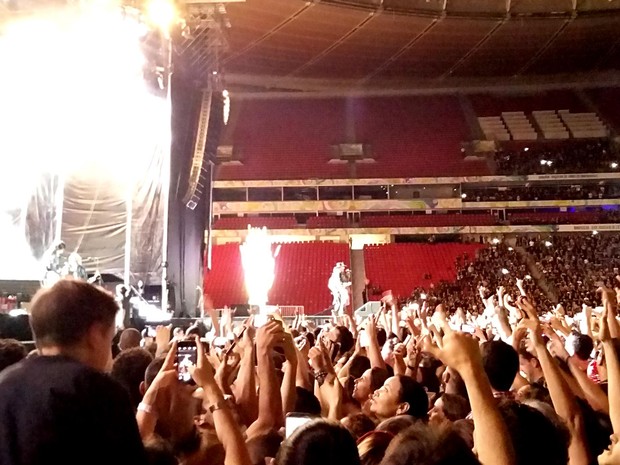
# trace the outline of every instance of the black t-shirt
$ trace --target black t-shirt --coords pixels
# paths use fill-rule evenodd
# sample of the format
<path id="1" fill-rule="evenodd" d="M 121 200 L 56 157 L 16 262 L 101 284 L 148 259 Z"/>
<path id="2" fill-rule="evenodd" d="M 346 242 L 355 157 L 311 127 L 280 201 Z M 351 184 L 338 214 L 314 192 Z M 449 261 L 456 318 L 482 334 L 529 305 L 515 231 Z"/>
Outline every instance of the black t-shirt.
<path id="1" fill-rule="evenodd" d="M 120 385 L 106 375 L 64 356 L 41 356 L 25 360 L 3 371 L 0 375 L 0 465 L 35 465 L 42 464 L 65 465 L 82 464 L 97 465 L 146 465 L 146 457 L 128 395 Z"/>

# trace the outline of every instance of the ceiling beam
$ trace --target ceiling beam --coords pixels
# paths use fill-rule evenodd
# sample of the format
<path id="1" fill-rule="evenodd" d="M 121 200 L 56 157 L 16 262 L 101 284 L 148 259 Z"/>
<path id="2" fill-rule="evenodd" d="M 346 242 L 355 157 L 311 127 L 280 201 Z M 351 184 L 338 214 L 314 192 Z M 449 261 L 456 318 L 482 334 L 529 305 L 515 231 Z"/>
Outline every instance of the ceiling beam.
<path id="1" fill-rule="evenodd" d="M 373 71 L 360 80 L 360 85 L 368 81 L 386 69 L 399 58 L 404 54 L 432 29 L 436 25 L 444 18 L 433 18 L 429 24 L 425 28 L 385 61 Z"/>
<path id="2" fill-rule="evenodd" d="M 440 76 L 440 79 L 444 79 L 452 75 L 456 69 L 457 69 L 461 66 L 480 49 L 480 47 L 490 39 L 495 33 L 507 20 L 505 17 L 503 20 L 497 22 L 493 28 L 474 46 L 463 56 L 448 70 L 444 74 Z"/>
<path id="3" fill-rule="evenodd" d="M 547 41 L 530 59 L 514 76 L 518 76 L 524 74 L 551 46 L 564 31 L 569 24 L 575 19 L 575 14 L 565 21 Z"/>

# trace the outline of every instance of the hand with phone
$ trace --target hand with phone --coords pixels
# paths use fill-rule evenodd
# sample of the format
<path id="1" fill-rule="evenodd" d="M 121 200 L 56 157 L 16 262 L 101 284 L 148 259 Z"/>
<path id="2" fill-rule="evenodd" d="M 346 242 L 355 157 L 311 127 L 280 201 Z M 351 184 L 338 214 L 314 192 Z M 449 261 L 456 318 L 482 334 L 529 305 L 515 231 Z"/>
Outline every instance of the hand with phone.
<path id="1" fill-rule="evenodd" d="M 185 341 L 179 341 L 176 345 L 176 354 L 177 378 L 180 381 L 186 384 L 192 384 L 193 381 L 191 373 L 191 369 L 196 366 L 198 357 L 197 341 L 187 340 Z"/>

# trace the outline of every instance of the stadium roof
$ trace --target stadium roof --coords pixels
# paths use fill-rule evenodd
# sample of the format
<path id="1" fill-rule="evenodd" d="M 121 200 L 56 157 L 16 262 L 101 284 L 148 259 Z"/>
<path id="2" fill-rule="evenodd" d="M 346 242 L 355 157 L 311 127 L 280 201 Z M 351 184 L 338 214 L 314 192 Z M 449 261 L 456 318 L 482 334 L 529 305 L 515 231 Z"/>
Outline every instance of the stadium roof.
<path id="1" fill-rule="evenodd" d="M 333 0 L 313 1 L 291 0 L 248 0 L 244 3 L 227 3 L 226 8 L 231 27 L 229 31 L 229 48 L 222 61 L 229 85 L 248 90 L 313 90 L 357 86 L 366 88 L 465 85 L 496 81 L 503 76 L 507 83 L 558 81 L 559 76 L 570 76 L 589 83 L 601 78 L 615 80 L 620 64 L 620 0 Z"/>

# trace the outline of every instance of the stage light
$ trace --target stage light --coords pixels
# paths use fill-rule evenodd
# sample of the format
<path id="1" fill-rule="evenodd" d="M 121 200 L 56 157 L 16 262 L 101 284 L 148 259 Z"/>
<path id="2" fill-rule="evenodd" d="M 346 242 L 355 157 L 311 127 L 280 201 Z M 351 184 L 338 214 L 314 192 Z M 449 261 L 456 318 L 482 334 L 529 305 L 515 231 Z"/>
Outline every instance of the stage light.
<path id="1" fill-rule="evenodd" d="M 174 3 L 170 0 L 151 0 L 146 4 L 145 14 L 147 22 L 161 30 L 163 32 L 167 34 L 174 23 L 177 19 L 177 12 Z"/>

